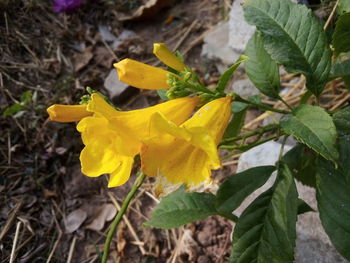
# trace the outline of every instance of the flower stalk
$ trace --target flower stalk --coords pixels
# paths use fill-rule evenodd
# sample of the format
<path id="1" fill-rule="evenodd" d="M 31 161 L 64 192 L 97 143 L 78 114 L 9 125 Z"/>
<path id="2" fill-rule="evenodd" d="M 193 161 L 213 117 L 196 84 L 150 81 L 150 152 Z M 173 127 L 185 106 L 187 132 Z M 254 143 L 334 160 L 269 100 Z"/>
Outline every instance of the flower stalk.
<path id="1" fill-rule="evenodd" d="M 135 195 L 138 189 L 139 189 L 143 182 L 146 177 L 146 176 L 143 172 L 139 172 L 139 174 L 135 181 L 135 182 L 122 204 L 119 212 L 118 212 L 110 226 L 104 246 L 104 250 L 101 263 L 106 263 L 108 258 L 110 248 L 110 244 L 116 231 L 118 226 L 130 203 L 130 202 Z"/>

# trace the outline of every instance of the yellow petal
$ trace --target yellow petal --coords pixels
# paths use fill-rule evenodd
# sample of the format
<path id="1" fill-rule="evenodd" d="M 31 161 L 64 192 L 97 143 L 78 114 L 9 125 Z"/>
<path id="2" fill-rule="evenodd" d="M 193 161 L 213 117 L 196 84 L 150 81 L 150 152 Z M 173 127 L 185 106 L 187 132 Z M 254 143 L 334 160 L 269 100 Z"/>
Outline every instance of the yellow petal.
<path id="1" fill-rule="evenodd" d="M 159 90 L 165 89 L 169 89 L 171 87 L 167 83 L 167 75 L 171 73 L 162 69 L 147 65 L 143 63 L 129 59 L 125 59 L 113 65 L 118 71 L 119 80 L 128 84 L 131 86 L 142 89 Z"/>
<path id="2" fill-rule="evenodd" d="M 185 69 L 185 65 L 174 53 L 170 51 L 166 45 L 167 44 L 161 43 L 154 43 L 153 49 L 153 53 L 157 56 L 157 58 L 161 61 L 166 65 L 178 71 L 182 71 Z"/>
<path id="3" fill-rule="evenodd" d="M 108 119 L 114 117 L 118 112 L 116 109 L 106 102 L 102 96 L 97 93 L 93 93 L 91 96 L 91 100 L 89 102 L 87 106 L 87 110 L 94 113 L 97 113 L 103 116 Z"/>
<path id="4" fill-rule="evenodd" d="M 61 122 L 73 122 L 78 121 L 85 117 L 93 115 L 92 114 L 92 113 L 88 111 L 87 112 L 86 105 L 66 105 L 54 104 L 47 109 L 49 116 L 52 121 Z"/>
<path id="5" fill-rule="evenodd" d="M 226 97 L 224 98 L 216 99 L 206 104 L 199 109 L 189 120 L 182 124 L 182 127 L 190 128 L 191 127 L 202 127 L 208 130 L 208 131 L 215 141 L 217 145 L 222 138 L 229 121 L 231 113 L 231 103 L 232 97 Z"/>
<path id="6" fill-rule="evenodd" d="M 170 182 L 174 184 L 181 183 L 187 184 L 189 186 L 196 185 L 204 181 L 210 180 L 210 160 L 205 152 L 189 143 L 184 140 L 173 137 L 168 135 L 146 140 L 141 149 L 142 170 L 149 176 L 164 176 Z"/>
<path id="7" fill-rule="evenodd" d="M 132 167 L 134 161 L 133 157 L 124 156 L 120 156 L 119 159 L 120 160 L 120 164 L 116 170 L 112 173 L 111 173 L 108 185 L 108 187 L 115 187 L 120 186 L 126 183 L 129 178 L 131 173 Z"/>
<path id="8" fill-rule="evenodd" d="M 141 149 L 141 157 L 142 169 L 148 176 L 163 176 L 169 181 L 173 183 L 184 183 L 193 186 L 210 180 L 211 169 L 219 169 L 221 166 L 215 141 L 209 133 L 202 127 L 195 127 L 191 128 L 179 127 L 164 118 L 162 115 L 155 113 L 151 119 L 151 137 L 143 141 Z"/>
<path id="9" fill-rule="evenodd" d="M 82 168 L 82 173 L 90 177 L 94 177 L 99 176 L 106 173 L 111 173 L 116 170 L 119 164 L 118 154 L 115 150 L 115 148 L 111 139 L 112 138 L 100 138 L 91 142 L 85 146 L 80 155 L 81 166 Z"/>
<path id="10" fill-rule="evenodd" d="M 122 145 L 120 145 L 120 150 L 126 155 L 134 155 L 138 153 L 141 145 L 141 140 L 150 136 L 150 120 L 152 115 L 157 112 L 161 113 L 168 119 L 176 124 L 180 124 L 187 120 L 200 100 L 197 98 L 180 98 L 159 104 L 155 106 L 143 109 L 125 112 L 118 112 L 118 116 L 110 119 L 111 126 L 116 127 L 118 133 L 121 137 Z M 130 153 L 127 153 L 128 149 Z"/>

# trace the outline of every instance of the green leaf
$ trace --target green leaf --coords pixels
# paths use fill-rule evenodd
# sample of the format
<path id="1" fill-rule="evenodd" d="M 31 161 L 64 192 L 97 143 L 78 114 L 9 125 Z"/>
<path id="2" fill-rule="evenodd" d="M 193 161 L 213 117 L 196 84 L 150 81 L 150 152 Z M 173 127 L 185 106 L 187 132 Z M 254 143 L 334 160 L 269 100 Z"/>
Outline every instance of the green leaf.
<path id="1" fill-rule="evenodd" d="M 22 104 L 24 105 L 30 102 L 32 98 L 32 92 L 33 91 L 29 90 L 25 92 L 21 95 L 20 99 Z"/>
<path id="2" fill-rule="evenodd" d="M 335 144 L 337 136 L 336 129 L 332 119 L 324 109 L 321 107 L 303 104 L 293 110 L 293 114 L 280 122 L 282 129 L 288 134 L 292 135 L 300 142 L 305 144 L 326 159 L 336 162 L 338 157 L 338 153 L 335 147 Z"/>
<path id="3" fill-rule="evenodd" d="M 241 55 L 238 60 L 223 73 L 220 78 L 218 82 L 216 90 L 220 92 L 223 92 L 225 89 L 233 74 L 240 64 L 248 59 L 246 56 L 242 55 Z"/>
<path id="4" fill-rule="evenodd" d="M 350 1 L 348 0 L 339 0 L 337 11 L 340 15 L 347 12 L 350 12 Z"/>
<path id="5" fill-rule="evenodd" d="M 11 116 L 14 115 L 22 110 L 23 110 L 24 106 L 18 103 L 15 103 L 4 110 L 2 115 L 5 117 L 7 116 Z"/>
<path id="6" fill-rule="evenodd" d="M 267 52 L 264 47 L 263 42 L 260 35 L 257 30 L 247 44 L 246 48 L 245 53 L 249 58 L 245 64 L 245 69 L 247 74 L 249 78 L 254 84 L 259 91 L 268 96 L 278 99 L 279 97 L 279 92 L 280 82 L 278 65 L 271 57 Z"/>
<path id="7" fill-rule="evenodd" d="M 240 132 L 244 124 L 244 122 L 246 114 L 248 108 L 246 106 L 245 109 L 242 110 L 237 113 L 233 114 L 232 120 L 229 123 L 224 134 L 224 138 L 228 138 L 237 136 Z M 245 104 L 245 105 L 249 106 L 246 104 Z"/>
<path id="8" fill-rule="evenodd" d="M 338 19 L 336 23 L 336 25 L 333 36 L 333 44 L 336 54 L 338 54 L 342 52 L 345 52 L 350 51 L 350 13 L 343 13 Z"/>
<path id="9" fill-rule="evenodd" d="M 244 15 L 249 24 L 255 25 L 262 34 L 265 49 L 277 63 L 284 65 L 288 72 L 305 74 L 307 82 L 307 88 L 317 96 L 321 93 L 328 79 L 331 63 L 331 52 L 326 35 L 320 22 L 306 6 L 293 3 L 288 0 L 246 0 L 244 6 Z"/>
<path id="10" fill-rule="evenodd" d="M 297 213 L 298 215 L 303 214 L 309 212 L 315 212 L 314 209 L 313 209 L 303 200 L 299 198 L 298 199 L 298 211 Z"/>
<path id="11" fill-rule="evenodd" d="M 310 150 L 302 144 L 299 144 L 293 148 L 289 151 L 283 156 L 282 161 L 287 164 L 293 175 L 296 179 L 305 185 L 315 188 L 316 184 L 316 171 L 317 171 L 315 163 L 316 161 L 316 157 L 315 153 Z"/>
<path id="12" fill-rule="evenodd" d="M 338 134 L 341 135 L 349 135 L 350 133 L 350 107 L 343 108 L 345 109 L 340 110 L 333 115 L 333 121 L 337 129 Z"/>
<path id="13" fill-rule="evenodd" d="M 321 221 L 326 232 L 335 247 L 342 256 L 348 260 L 350 260 L 350 251 L 349 247 L 350 241 L 350 175 L 349 171 L 350 141 L 350 136 L 346 135 L 340 142 L 340 158 L 341 162 L 337 170 L 332 163 L 323 159 L 318 162 L 318 167 L 316 195 Z"/>
<path id="14" fill-rule="evenodd" d="M 291 173 L 286 165 L 281 164 L 281 166 L 275 185 L 255 199 L 241 215 L 236 224 L 233 234 L 233 241 L 230 262 L 235 263 L 257 262 L 262 263 L 286 263 L 293 262 L 296 233 L 295 225 L 297 220 L 298 198 L 297 190 Z"/>
<path id="15" fill-rule="evenodd" d="M 185 187 L 181 187 L 180 189 L 174 192 L 163 198 L 153 211 L 152 214 L 151 219 L 144 224 L 147 226 L 152 226 L 157 228 L 166 229 L 178 227 L 182 225 L 208 217 L 208 216 L 217 214 L 214 203 L 215 201 L 215 195 L 208 193 L 189 193 L 185 192 Z"/>
<path id="16" fill-rule="evenodd" d="M 261 166 L 259 167 L 255 167 L 229 177 L 221 184 L 218 190 L 216 197 L 215 205 L 217 210 L 221 213 L 228 214 L 233 212 L 237 208 L 241 205 L 242 201 L 257 189 L 263 185 L 268 179 L 276 168 L 273 166 Z"/>
<path id="17" fill-rule="evenodd" d="M 341 61 L 339 61 L 333 64 L 332 67 L 331 74 L 331 78 L 334 78 L 350 76 L 350 58 L 349 60 Z"/>

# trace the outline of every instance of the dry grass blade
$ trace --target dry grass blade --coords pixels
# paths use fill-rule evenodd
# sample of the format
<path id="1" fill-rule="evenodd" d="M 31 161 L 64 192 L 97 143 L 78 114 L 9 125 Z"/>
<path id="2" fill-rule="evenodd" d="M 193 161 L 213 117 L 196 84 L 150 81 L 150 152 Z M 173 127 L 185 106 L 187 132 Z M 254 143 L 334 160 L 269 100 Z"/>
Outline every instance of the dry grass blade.
<path id="1" fill-rule="evenodd" d="M 16 226 L 16 230 L 14 239 L 12 247 L 10 259 L 9 263 L 13 263 L 15 259 L 17 242 L 18 240 L 19 233 L 22 222 L 20 221 L 19 221 Z"/>
<path id="2" fill-rule="evenodd" d="M 20 200 L 16 205 L 12 212 L 11 213 L 9 217 L 0 234 L 0 241 L 2 240 L 10 228 L 15 219 L 18 212 L 22 206 L 23 204 L 23 200 Z"/>

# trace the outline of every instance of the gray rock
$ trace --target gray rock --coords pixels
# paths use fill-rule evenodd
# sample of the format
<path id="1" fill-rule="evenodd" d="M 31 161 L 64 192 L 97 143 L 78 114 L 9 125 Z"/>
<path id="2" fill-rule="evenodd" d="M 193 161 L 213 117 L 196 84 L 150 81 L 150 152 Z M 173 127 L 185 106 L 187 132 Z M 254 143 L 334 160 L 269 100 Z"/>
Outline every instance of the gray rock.
<path id="1" fill-rule="evenodd" d="M 229 24 L 229 47 L 231 48 L 240 54 L 244 52 L 246 44 L 251 37 L 255 31 L 255 26 L 251 26 L 245 21 L 243 11 L 242 5 L 244 2 L 244 0 L 235 0 L 232 5 L 230 13 Z"/>
<path id="2" fill-rule="evenodd" d="M 204 38 L 204 44 L 203 44 L 201 56 L 208 59 L 217 60 L 217 64 L 216 65 L 220 73 L 224 72 L 228 66 L 232 65 L 238 58 L 240 54 L 230 48 L 228 44 L 229 40 L 229 26 L 227 22 L 223 23 L 220 23 L 209 32 Z"/>
<path id="3" fill-rule="evenodd" d="M 296 226 L 297 232 L 297 236 L 295 254 L 295 263 L 344 263 L 349 262 L 342 258 L 332 245 L 322 226 L 318 212 L 317 212 L 309 212 L 298 216 L 298 221 Z M 274 165 L 278 158 L 280 150 L 281 144 L 277 142 L 271 141 L 254 148 L 242 154 L 238 164 L 237 173 L 253 167 L 265 165 Z M 307 202 L 315 211 L 317 211 L 317 204 L 315 194 L 315 189 L 296 182 L 297 187 L 300 198 Z M 235 214 L 239 215 L 248 207 L 250 203 L 262 193 L 272 186 L 276 177 L 274 174 L 262 187 L 258 189 L 245 199 L 240 207 L 235 212 Z M 284 148 L 284 152 L 287 152 L 293 146 L 285 145 Z"/>
<path id="4" fill-rule="evenodd" d="M 227 92 L 233 92 L 241 96 L 242 97 L 248 97 L 250 96 L 259 94 L 259 91 L 249 79 L 240 79 L 242 80 L 237 80 L 232 83 L 227 89 Z"/>
<path id="5" fill-rule="evenodd" d="M 112 99 L 120 95 L 127 89 L 129 85 L 124 83 L 124 82 L 119 81 L 118 76 L 116 69 L 112 69 L 107 77 L 104 82 L 104 86 L 105 88 L 108 92 L 111 99 Z"/>

